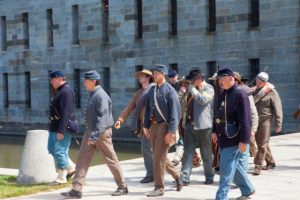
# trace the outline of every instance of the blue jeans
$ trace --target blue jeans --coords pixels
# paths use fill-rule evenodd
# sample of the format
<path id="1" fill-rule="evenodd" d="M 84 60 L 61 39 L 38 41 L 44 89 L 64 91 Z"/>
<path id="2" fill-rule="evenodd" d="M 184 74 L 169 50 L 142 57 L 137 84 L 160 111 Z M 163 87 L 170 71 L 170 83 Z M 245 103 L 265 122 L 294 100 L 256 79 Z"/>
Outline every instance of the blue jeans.
<path id="1" fill-rule="evenodd" d="M 243 154 L 239 152 L 238 146 L 233 146 L 235 147 L 220 148 L 220 177 L 219 188 L 216 194 L 216 200 L 228 200 L 227 195 L 229 191 L 230 187 L 231 184 L 233 180 L 239 188 L 241 190 L 242 196 L 247 196 L 253 192 L 254 188 L 247 175 L 247 172 L 245 164 L 245 160 L 247 157 L 247 153 Z"/>
<path id="2" fill-rule="evenodd" d="M 150 177 L 153 178 L 153 154 L 151 144 L 151 142 L 143 135 L 141 138 L 141 148 L 144 161 L 144 165 L 146 169 L 146 177 Z"/>
<path id="3" fill-rule="evenodd" d="M 71 134 L 66 132 L 65 134 L 64 132 L 64 137 L 62 140 L 58 140 L 57 137 L 57 133 L 55 132 L 51 132 L 49 133 L 48 144 L 48 150 L 49 152 L 53 157 L 56 163 L 57 168 L 61 169 L 65 169 L 68 167 L 68 163 L 69 155 L 68 157 L 69 148 L 71 141 Z"/>
<path id="4" fill-rule="evenodd" d="M 211 129 L 195 130 L 191 130 L 192 126 L 188 125 L 186 127 L 184 138 L 184 152 L 182 162 L 182 166 L 181 170 L 182 174 L 182 180 L 185 182 L 189 183 L 190 181 L 190 177 L 192 169 L 194 154 L 195 149 L 199 146 L 200 150 L 201 157 L 203 161 L 204 173 L 205 177 L 207 181 L 213 180 L 214 176 L 213 170 L 212 167 L 212 159 L 211 138 Z"/>

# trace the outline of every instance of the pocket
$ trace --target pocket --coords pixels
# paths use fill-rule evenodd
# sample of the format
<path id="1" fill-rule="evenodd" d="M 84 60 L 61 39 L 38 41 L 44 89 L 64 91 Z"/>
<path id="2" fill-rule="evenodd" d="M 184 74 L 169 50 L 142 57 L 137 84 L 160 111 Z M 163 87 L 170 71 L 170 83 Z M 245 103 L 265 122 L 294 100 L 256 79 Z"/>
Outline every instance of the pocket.
<path id="1" fill-rule="evenodd" d="M 236 124 L 228 123 L 226 127 L 225 126 L 225 131 L 227 136 L 229 139 L 232 138 L 236 137 L 239 133 L 239 128 Z"/>

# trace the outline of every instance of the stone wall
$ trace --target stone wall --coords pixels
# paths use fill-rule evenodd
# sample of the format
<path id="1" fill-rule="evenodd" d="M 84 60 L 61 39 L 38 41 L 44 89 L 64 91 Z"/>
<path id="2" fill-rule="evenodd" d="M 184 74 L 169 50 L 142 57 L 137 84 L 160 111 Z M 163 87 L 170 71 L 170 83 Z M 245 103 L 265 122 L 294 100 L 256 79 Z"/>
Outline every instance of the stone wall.
<path id="1" fill-rule="evenodd" d="M 137 39 L 137 16 L 135 0 L 109 0 L 109 41 L 104 41 L 104 28 L 103 19 L 105 10 L 100 0 L 68 0 L 62 1 L 56 0 L 38 1 L 34 0 L 22 1 L 0 0 L 0 14 L 6 18 L 6 50 L 0 51 L 0 121 L 3 129 L 6 124 L 23 124 L 30 125 L 34 128 L 36 124 L 47 124 L 48 120 L 49 88 L 48 74 L 50 70 L 57 69 L 64 70 L 70 83 L 80 97 L 76 116 L 82 120 L 81 111 L 84 106 L 87 93 L 78 78 L 86 69 L 97 69 L 102 75 L 105 86 L 110 92 L 114 107 L 113 111 L 115 119 L 128 102 L 136 89 L 136 81 L 134 75 L 137 65 L 151 66 L 156 63 L 168 64 L 177 64 L 180 74 L 187 74 L 191 67 L 200 67 L 207 75 L 216 69 L 209 69 L 207 62 L 214 61 L 221 66 L 229 66 L 250 79 L 252 75 L 249 59 L 259 59 L 260 70 L 266 69 L 270 76 L 270 82 L 274 83 L 282 99 L 284 114 L 284 132 L 300 131 L 300 123 L 291 118 L 291 114 L 296 109 L 300 99 L 299 36 L 299 0 L 259 0 L 260 14 L 260 27 L 253 28 L 249 27 L 250 1 L 226 0 L 216 0 L 216 32 L 208 32 L 208 0 L 177 0 L 177 35 L 170 35 L 170 0 L 142 0 L 143 34 L 142 39 Z M 79 44 L 73 44 L 72 39 L 74 32 L 72 10 L 72 5 L 78 5 L 79 20 L 78 25 Z M 47 21 L 47 9 L 52 9 L 53 25 L 49 28 Z M 48 30 L 53 30 L 53 47 L 48 47 Z M 127 129 L 115 132 L 119 137 Z M 3 44 L 3 26 L 1 26 L 1 38 Z M 24 13 L 28 13 L 28 20 L 26 21 Z"/>

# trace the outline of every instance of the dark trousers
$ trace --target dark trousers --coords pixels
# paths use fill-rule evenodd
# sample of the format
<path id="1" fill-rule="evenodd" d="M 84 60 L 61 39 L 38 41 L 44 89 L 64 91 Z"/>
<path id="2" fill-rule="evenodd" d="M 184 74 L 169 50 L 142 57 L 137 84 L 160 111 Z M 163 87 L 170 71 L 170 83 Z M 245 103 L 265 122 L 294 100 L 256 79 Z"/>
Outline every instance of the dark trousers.
<path id="1" fill-rule="evenodd" d="M 152 123 L 150 128 L 151 136 L 151 141 L 153 152 L 153 165 L 154 179 L 155 189 L 164 189 L 164 179 L 165 171 L 166 171 L 175 179 L 179 178 L 180 177 L 180 173 L 171 163 L 167 158 L 168 150 L 169 152 L 169 145 L 165 143 L 164 139 L 167 132 L 167 125 L 166 123 L 162 123 L 156 124 Z"/>
<path id="2" fill-rule="evenodd" d="M 80 148 L 79 152 L 77 156 L 75 175 L 74 176 L 72 185 L 74 190 L 78 191 L 82 191 L 82 186 L 85 180 L 86 175 L 92 159 L 95 152 L 98 150 L 102 153 L 105 162 L 109 168 L 113 176 L 118 188 L 124 188 L 127 186 L 120 166 L 119 161 L 114 149 L 112 142 L 112 130 L 111 128 L 104 131 L 94 145 L 89 145 L 87 144 L 90 133 L 89 132 L 85 132 Z"/>

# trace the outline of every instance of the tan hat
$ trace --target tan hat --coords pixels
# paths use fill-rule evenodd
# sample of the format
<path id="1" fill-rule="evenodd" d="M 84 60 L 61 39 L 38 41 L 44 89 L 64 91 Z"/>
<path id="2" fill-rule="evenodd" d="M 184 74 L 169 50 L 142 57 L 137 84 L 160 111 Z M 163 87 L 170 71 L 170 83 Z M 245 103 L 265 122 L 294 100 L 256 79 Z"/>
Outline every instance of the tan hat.
<path id="1" fill-rule="evenodd" d="M 178 78 L 178 82 L 181 83 L 185 82 L 189 82 L 190 81 L 186 80 L 185 76 L 179 76 Z"/>
<path id="2" fill-rule="evenodd" d="M 208 80 L 213 80 L 211 81 L 217 80 L 217 73 L 214 73 L 212 77 L 208 78 Z"/>
<path id="3" fill-rule="evenodd" d="M 153 74 L 150 70 L 144 69 L 141 71 L 136 72 L 136 77 L 139 77 L 141 75 L 146 75 L 152 77 L 153 75 Z"/>
<path id="4" fill-rule="evenodd" d="M 239 83 L 240 85 L 241 81 L 241 76 L 238 72 L 234 71 L 233 74 L 234 72 L 234 77 Z"/>

